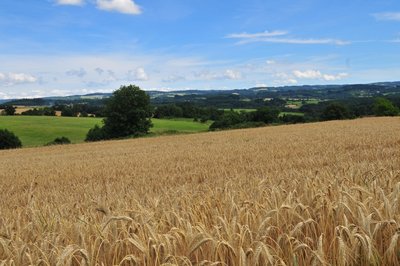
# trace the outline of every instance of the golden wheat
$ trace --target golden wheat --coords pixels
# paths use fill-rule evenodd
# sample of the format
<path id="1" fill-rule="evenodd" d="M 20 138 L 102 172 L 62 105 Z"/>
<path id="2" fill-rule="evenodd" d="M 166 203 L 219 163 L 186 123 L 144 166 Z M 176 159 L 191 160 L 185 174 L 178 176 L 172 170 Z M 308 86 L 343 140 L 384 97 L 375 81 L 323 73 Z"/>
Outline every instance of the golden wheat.
<path id="1" fill-rule="evenodd" d="M 210 133 L 28 149 L 0 152 L 0 265 L 398 265 L 400 261 L 400 118 L 367 118 L 351 121 L 329 122 Z"/>

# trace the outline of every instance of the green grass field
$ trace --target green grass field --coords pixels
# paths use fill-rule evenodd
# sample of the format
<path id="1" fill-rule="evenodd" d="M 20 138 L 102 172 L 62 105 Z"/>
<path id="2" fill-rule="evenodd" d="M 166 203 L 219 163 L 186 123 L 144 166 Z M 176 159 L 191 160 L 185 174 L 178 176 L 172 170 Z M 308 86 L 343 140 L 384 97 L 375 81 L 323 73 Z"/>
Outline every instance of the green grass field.
<path id="1" fill-rule="evenodd" d="M 64 136 L 70 139 L 72 143 L 78 143 L 83 142 L 87 132 L 91 128 L 96 124 L 101 125 L 103 119 L 98 118 L 57 117 L 35 116 L 0 116 L 0 129 L 7 129 L 15 133 L 21 140 L 24 147 L 42 146 L 58 137 Z M 157 135 L 177 133 L 190 133 L 207 131 L 210 123 L 205 123 L 193 122 L 192 119 L 152 119 L 154 126 L 151 130 L 152 135 Z"/>
<path id="2" fill-rule="evenodd" d="M 304 113 L 298 112 L 281 112 L 279 115 L 279 117 L 281 117 L 285 115 L 289 115 L 300 116 L 304 116 Z"/>
<path id="3" fill-rule="evenodd" d="M 286 101 L 286 104 L 289 105 L 294 105 L 297 107 L 292 109 L 297 109 L 301 107 L 304 104 L 317 104 L 322 101 L 315 99 L 299 100 L 290 100 L 290 99 Z"/>

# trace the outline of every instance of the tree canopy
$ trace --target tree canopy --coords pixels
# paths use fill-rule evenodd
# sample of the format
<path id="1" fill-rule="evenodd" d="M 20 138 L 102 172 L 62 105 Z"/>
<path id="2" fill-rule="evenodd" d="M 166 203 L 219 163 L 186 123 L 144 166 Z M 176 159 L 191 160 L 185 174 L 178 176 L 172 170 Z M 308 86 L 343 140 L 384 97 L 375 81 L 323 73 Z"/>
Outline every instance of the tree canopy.
<path id="1" fill-rule="evenodd" d="M 116 90 L 108 100 L 104 112 L 105 118 L 103 121 L 105 125 L 101 128 L 94 128 L 89 131 L 86 139 L 89 141 L 95 141 L 101 139 L 108 139 L 147 134 L 152 126 L 151 120 L 152 114 L 152 109 L 150 105 L 150 97 L 142 90 L 138 87 L 133 85 L 121 86 L 120 89 Z"/>

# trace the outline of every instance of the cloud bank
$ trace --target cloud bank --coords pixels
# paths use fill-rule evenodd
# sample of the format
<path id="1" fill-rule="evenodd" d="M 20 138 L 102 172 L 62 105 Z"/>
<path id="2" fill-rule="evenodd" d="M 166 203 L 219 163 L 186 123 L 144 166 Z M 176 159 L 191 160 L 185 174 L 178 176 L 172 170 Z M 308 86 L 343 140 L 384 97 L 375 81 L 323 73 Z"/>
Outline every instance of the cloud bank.
<path id="1" fill-rule="evenodd" d="M 138 15 L 142 13 L 140 6 L 136 4 L 133 0 L 96 0 L 94 3 L 98 9 L 106 11 L 123 13 L 124 14 L 134 15 Z M 56 0 L 56 4 L 61 5 L 68 5 L 81 6 L 85 4 L 87 2 L 84 0 Z"/>

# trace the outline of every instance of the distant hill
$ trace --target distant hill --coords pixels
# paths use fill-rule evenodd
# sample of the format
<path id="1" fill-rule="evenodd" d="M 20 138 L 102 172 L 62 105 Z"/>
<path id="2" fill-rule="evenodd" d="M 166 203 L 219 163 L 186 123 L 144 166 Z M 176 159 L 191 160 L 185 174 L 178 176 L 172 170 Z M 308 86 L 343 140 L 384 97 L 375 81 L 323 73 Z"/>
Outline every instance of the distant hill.
<path id="1" fill-rule="evenodd" d="M 307 100 L 307 99 L 328 100 L 338 100 L 350 98 L 359 98 L 383 96 L 400 96 L 400 81 L 398 82 L 383 82 L 367 84 L 327 85 L 281 86 L 283 87 L 256 87 L 247 89 L 227 90 L 193 90 L 159 91 L 153 90 L 147 91 L 151 98 L 152 103 L 156 105 L 187 102 L 194 103 L 203 106 L 211 106 L 221 108 L 252 108 L 262 106 L 265 101 L 275 98 Z M 1 100 L 0 103 L 6 103 L 16 105 L 42 106 L 58 104 L 84 103 L 89 104 L 104 104 L 104 101 L 111 96 L 111 93 L 90 93 L 92 94 L 65 96 L 49 97 L 31 99 Z"/>

